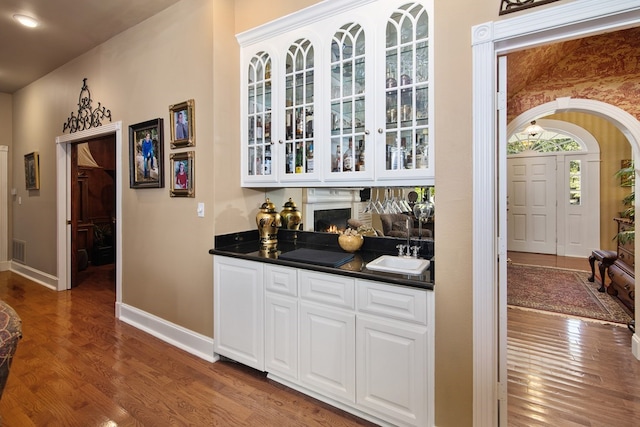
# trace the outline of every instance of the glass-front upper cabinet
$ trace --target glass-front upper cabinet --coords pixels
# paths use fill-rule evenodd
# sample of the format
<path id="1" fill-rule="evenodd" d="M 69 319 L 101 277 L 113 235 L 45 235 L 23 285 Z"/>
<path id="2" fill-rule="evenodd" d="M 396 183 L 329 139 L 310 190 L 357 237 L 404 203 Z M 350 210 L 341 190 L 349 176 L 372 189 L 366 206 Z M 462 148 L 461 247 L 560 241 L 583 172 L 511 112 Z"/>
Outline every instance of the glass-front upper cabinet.
<path id="1" fill-rule="evenodd" d="M 297 40 L 289 46 L 285 58 L 284 81 L 284 127 L 285 131 L 284 148 L 284 168 L 281 174 L 282 181 L 295 181 L 312 179 L 318 176 L 315 158 L 315 123 L 314 119 L 315 95 L 314 71 L 315 67 L 314 46 L 307 38 Z"/>
<path id="2" fill-rule="evenodd" d="M 298 12 L 237 35 L 241 45 L 242 95 L 241 118 L 242 186 L 287 186 L 434 185 L 433 83 L 432 39 L 433 0 L 325 0 Z"/>
<path id="3" fill-rule="evenodd" d="M 372 179 L 374 169 L 371 161 L 373 150 L 371 146 L 372 141 L 368 127 L 372 119 L 372 96 L 367 94 L 372 67 L 367 64 L 367 35 L 364 27 L 358 23 L 349 23 L 344 25 L 333 34 L 330 47 L 330 62 L 327 66 L 330 82 L 329 102 L 330 108 L 330 152 L 325 154 L 324 175 L 327 180 L 357 180 Z"/>
<path id="4" fill-rule="evenodd" d="M 273 102 L 272 77 L 272 58 L 265 51 L 259 51 L 249 61 L 245 76 L 245 82 L 247 90 L 246 107 L 246 129 L 243 133 L 243 149 L 247 151 L 243 152 L 243 175 L 249 178 L 253 177 L 261 177 L 260 179 L 274 180 L 275 176 L 272 134 L 272 110 Z"/>
<path id="5" fill-rule="evenodd" d="M 433 115 L 430 100 L 431 88 L 432 64 L 430 51 L 431 31 L 429 12 L 420 2 L 403 4 L 388 17 L 384 34 L 384 40 L 379 43 L 384 53 L 384 72 L 384 78 L 379 78 L 377 82 L 380 92 L 384 91 L 384 99 L 377 103 L 379 107 L 384 106 L 384 111 L 380 111 L 377 116 L 378 120 L 384 123 L 384 144 L 378 145 L 385 150 L 377 152 L 377 176 L 381 178 L 400 179 L 414 176 L 433 180 L 434 168 L 432 120 Z"/>

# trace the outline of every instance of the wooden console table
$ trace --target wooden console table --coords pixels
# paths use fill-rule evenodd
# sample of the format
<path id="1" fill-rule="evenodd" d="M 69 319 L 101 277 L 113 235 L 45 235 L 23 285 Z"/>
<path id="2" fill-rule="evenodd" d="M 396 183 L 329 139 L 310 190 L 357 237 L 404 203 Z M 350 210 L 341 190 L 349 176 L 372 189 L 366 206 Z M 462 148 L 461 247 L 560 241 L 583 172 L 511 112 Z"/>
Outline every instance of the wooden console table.
<path id="1" fill-rule="evenodd" d="M 606 286 L 607 292 L 611 295 L 617 296 L 628 309 L 633 313 L 635 312 L 635 264 L 634 241 L 627 242 L 622 245 L 618 239 L 617 258 L 608 268 L 608 275 L 612 282 Z M 613 219 L 618 223 L 618 233 L 633 229 L 634 225 L 633 221 L 625 218 L 617 218 Z"/>

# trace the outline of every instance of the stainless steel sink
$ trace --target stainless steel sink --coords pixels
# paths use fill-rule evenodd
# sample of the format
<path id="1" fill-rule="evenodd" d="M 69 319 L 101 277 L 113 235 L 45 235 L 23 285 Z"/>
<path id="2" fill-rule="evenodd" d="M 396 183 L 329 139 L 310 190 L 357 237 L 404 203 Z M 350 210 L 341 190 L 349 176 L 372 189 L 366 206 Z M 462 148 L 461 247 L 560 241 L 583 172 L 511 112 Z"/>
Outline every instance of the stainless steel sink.
<path id="1" fill-rule="evenodd" d="M 388 255 L 383 255 L 372 261 L 366 265 L 366 268 L 371 270 L 411 275 L 419 275 L 430 266 L 430 261 L 425 259 L 421 259 Z"/>

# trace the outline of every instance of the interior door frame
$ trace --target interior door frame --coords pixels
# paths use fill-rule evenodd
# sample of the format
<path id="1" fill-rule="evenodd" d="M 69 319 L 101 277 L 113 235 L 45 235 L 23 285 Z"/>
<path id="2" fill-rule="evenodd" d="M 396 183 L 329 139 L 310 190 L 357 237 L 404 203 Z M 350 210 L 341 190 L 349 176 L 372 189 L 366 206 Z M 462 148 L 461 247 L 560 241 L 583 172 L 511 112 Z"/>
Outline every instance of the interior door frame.
<path id="1" fill-rule="evenodd" d="M 507 217 L 497 191 L 498 179 L 498 165 L 506 155 L 506 150 L 498 150 L 496 125 L 499 97 L 497 87 L 497 60 L 499 56 L 516 50 L 640 25 L 640 2 L 636 0 L 619 0 L 615 2 L 603 2 L 599 0 L 583 0 L 573 2 L 554 4 L 536 11 L 529 11 L 516 17 L 478 25 L 471 28 L 473 67 L 472 131 L 473 169 L 472 195 L 473 199 L 472 238 L 473 348 L 473 426 L 493 425 L 507 426 L 506 417 L 499 417 L 500 365 L 498 357 L 508 349 L 499 341 L 499 303 L 497 295 L 499 254 L 504 250 L 504 236 L 498 233 Z M 615 119 L 608 117 L 629 139 L 635 159 L 640 152 L 640 121 L 620 110 Z M 640 360 L 640 340 L 635 333 L 632 342 L 632 353 Z M 565 106 L 559 103 L 557 111 L 565 111 Z M 640 246 L 640 242 L 636 240 L 636 252 Z M 640 202 L 636 199 L 636 208 Z"/>
<path id="2" fill-rule="evenodd" d="M 69 290 L 71 286 L 70 262 L 71 256 L 71 227 L 69 223 L 71 218 L 71 144 L 82 142 L 102 136 L 115 135 L 116 157 L 115 161 L 116 167 L 115 182 L 116 210 L 115 251 L 116 267 L 116 294 L 115 315 L 119 318 L 119 311 L 122 301 L 122 178 L 122 122 L 118 121 L 87 130 L 56 137 L 56 158 L 57 206 L 57 266 L 58 276 L 57 291 Z"/>

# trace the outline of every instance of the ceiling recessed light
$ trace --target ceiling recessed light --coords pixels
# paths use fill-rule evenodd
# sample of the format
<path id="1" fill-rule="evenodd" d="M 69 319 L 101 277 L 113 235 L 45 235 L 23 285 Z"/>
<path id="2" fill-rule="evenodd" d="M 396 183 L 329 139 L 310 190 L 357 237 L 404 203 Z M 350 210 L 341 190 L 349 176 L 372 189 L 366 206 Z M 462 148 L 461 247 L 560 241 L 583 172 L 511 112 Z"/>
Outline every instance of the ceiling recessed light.
<path id="1" fill-rule="evenodd" d="M 36 19 L 26 15 L 18 14 L 16 14 L 12 17 L 21 24 L 27 27 L 34 28 L 38 26 L 38 22 Z"/>

